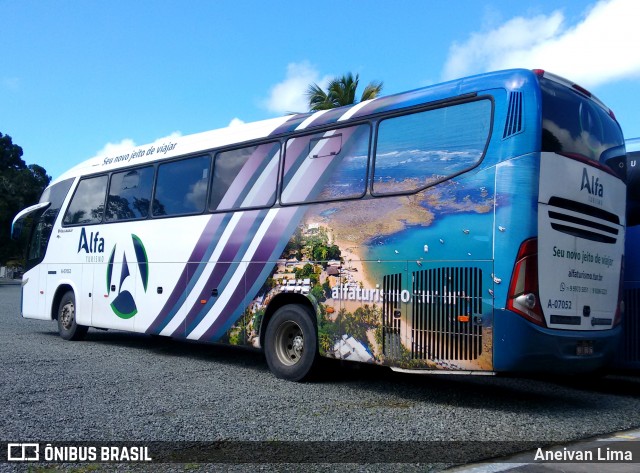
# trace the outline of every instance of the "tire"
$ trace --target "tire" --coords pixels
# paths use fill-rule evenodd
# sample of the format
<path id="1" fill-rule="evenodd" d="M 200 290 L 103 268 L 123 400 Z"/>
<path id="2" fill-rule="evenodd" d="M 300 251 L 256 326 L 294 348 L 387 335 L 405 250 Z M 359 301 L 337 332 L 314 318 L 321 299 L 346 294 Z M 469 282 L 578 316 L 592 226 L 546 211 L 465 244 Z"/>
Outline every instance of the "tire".
<path id="1" fill-rule="evenodd" d="M 63 339 L 73 341 L 82 340 L 85 336 L 88 330 L 88 327 L 77 324 L 75 314 L 75 296 L 73 291 L 67 291 L 63 296 L 60 302 L 58 312 L 57 318 L 59 334 Z"/>
<path id="2" fill-rule="evenodd" d="M 317 356 L 317 337 L 315 325 L 312 319 L 312 315 L 301 305 L 289 304 L 278 309 L 268 324 L 265 336 L 265 355 L 268 366 L 274 375 L 279 378 L 291 381 L 300 381 L 309 376 Z"/>

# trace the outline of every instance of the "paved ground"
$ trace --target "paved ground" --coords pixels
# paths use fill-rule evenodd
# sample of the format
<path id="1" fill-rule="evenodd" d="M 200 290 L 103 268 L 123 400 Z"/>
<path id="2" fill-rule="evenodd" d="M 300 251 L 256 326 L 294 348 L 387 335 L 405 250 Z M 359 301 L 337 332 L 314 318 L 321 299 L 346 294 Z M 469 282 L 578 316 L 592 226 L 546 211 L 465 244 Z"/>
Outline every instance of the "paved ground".
<path id="1" fill-rule="evenodd" d="M 19 318 L 20 285 L 0 285 L 0 440 L 18 442 L 93 442 L 100 444 L 165 441 L 164 447 L 204 446 L 200 442 L 225 442 L 238 450 L 239 460 L 263 462 L 259 447 L 276 443 L 289 449 L 286 455 L 305 454 L 308 462 L 318 451 L 333 459 L 343 452 L 350 464 L 304 464 L 317 471 L 439 471 L 459 463 L 471 464 L 494 457 L 640 428 L 640 376 L 610 376 L 602 380 L 534 379 L 503 377 L 433 376 L 402 375 L 374 367 L 329 362 L 318 380 L 305 384 L 284 382 L 273 377 L 260 353 L 218 346 L 187 343 L 113 331 L 90 330 L 86 342 L 65 342 L 57 335 L 55 323 Z M 255 465 L 229 464 L 217 469 L 236 471 L 256 470 Z M 296 465 L 260 466 L 269 471 L 296 471 Z M 196 471 L 210 471 L 213 465 L 197 465 L 192 461 L 185 466 Z M 92 465 L 70 465 L 71 471 L 92 471 Z M 383 451 L 386 463 L 370 464 Z M 162 467 L 169 471 L 180 471 L 185 464 Z M 0 462 L 0 470 L 14 468 Z M 409 457 L 421 463 L 404 463 Z M 129 471 L 133 465 L 124 465 L 122 471 Z"/>

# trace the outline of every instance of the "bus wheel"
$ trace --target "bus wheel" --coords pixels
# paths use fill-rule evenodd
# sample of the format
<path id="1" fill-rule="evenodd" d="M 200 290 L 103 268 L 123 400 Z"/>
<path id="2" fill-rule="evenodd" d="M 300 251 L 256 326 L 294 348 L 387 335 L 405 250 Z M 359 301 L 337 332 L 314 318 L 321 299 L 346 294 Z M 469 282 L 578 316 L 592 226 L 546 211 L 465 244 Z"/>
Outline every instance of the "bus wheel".
<path id="1" fill-rule="evenodd" d="M 265 353 L 267 364 L 276 377 L 293 381 L 299 381 L 308 376 L 310 373 L 317 354 L 317 337 L 315 327 L 310 315 L 303 306 L 291 304 L 284 306 L 277 310 L 267 326 L 265 337 Z"/>
<path id="2" fill-rule="evenodd" d="M 67 291 L 62 298 L 60 302 L 57 318 L 59 333 L 62 338 L 66 340 L 82 340 L 87 333 L 88 327 L 77 324 L 75 314 L 75 296 L 73 291 Z"/>

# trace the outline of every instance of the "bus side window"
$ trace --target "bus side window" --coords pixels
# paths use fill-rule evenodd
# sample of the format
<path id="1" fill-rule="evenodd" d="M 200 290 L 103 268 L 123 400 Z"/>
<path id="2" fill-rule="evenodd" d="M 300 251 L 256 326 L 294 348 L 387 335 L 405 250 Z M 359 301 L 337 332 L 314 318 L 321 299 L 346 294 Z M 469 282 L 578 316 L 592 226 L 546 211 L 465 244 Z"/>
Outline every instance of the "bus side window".
<path id="1" fill-rule="evenodd" d="M 475 167 L 482 158 L 489 135 L 491 123 L 492 102 L 488 100 L 480 100 L 386 119 L 379 123 L 372 190 L 374 195 L 414 192 Z"/>
<path id="2" fill-rule="evenodd" d="M 199 156 L 159 165 L 152 212 L 154 217 L 162 216 L 181 215 L 202 213 L 205 208 L 210 165 L 210 156 Z"/>
<path id="3" fill-rule="evenodd" d="M 83 179 L 81 180 L 73 196 L 63 219 L 63 224 L 68 225 L 83 225 L 101 223 L 103 218 L 105 197 L 108 179 L 107 175 Z"/>
<path id="4" fill-rule="evenodd" d="M 256 207 L 269 207 L 275 203 L 275 198 L 280 148 L 279 141 L 248 147 L 218 153 L 215 157 L 209 206 L 210 211 L 217 211 Z"/>
<path id="5" fill-rule="evenodd" d="M 371 128 L 368 124 L 364 124 L 288 139 L 285 154 L 283 187 L 281 198 L 282 204 L 329 201 L 362 197 L 365 193 Z"/>
<path id="6" fill-rule="evenodd" d="M 105 217 L 105 221 L 114 221 L 146 218 L 149 212 L 151 193 L 153 184 L 154 168 L 150 166 L 144 168 L 114 173 L 111 177 Z"/>

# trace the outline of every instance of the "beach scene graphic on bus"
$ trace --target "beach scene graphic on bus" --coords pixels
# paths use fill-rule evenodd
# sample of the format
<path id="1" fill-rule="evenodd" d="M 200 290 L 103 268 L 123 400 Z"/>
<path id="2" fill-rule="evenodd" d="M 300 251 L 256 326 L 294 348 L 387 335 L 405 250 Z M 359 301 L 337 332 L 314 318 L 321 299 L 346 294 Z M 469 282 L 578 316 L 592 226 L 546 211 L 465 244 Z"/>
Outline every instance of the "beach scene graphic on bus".
<path id="1" fill-rule="evenodd" d="M 485 185 L 487 179 L 453 179 L 420 192 L 381 199 L 350 201 L 341 198 L 364 193 L 367 161 L 366 155 L 348 152 L 362 146 L 357 133 L 352 133 L 349 140 L 343 140 L 342 153 L 326 154 L 335 160 L 346 157 L 316 182 L 314 190 L 322 199 L 335 201 L 309 206 L 261 289 L 238 322 L 228 330 L 224 340 L 234 344 L 258 344 L 260 322 L 270 301 L 280 293 L 297 293 L 314 300 L 318 315 L 319 352 L 326 356 L 357 361 L 388 364 L 406 367 L 462 369 L 491 369 L 491 321 L 483 309 L 484 304 L 491 304 L 491 266 L 478 263 L 492 258 L 491 228 L 485 224 L 494 208 L 494 192 Z M 412 151 L 380 159 L 378 193 L 412 189 L 443 178 L 443 172 L 455 173 L 473 166 L 483 154 L 481 149 Z M 417 320 L 416 313 L 431 308 L 426 320 Z M 392 287 L 384 282 L 398 274 L 400 281 Z M 410 160 L 412 166 L 397 166 L 404 160 Z M 302 156 L 300 160 L 321 158 Z M 428 285 L 419 283 L 430 278 Z"/>

